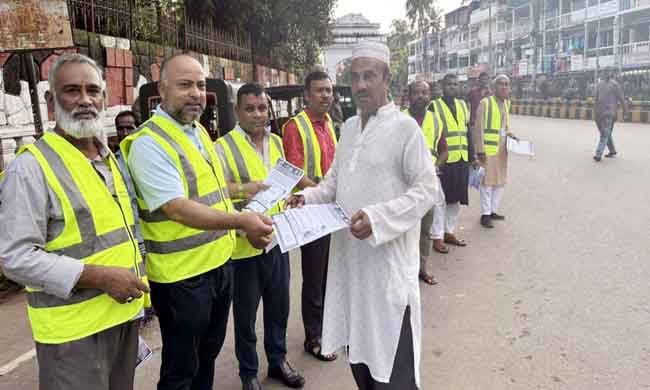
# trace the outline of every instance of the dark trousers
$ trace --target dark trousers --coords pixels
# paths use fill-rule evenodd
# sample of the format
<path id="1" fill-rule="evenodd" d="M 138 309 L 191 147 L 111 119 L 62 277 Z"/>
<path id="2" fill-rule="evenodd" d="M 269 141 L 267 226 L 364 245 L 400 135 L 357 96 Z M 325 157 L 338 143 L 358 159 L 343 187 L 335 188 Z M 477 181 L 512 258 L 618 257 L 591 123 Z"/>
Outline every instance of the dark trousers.
<path id="1" fill-rule="evenodd" d="M 159 320 L 163 345 L 162 350 L 162 360 L 158 390 L 211 390 L 213 385 L 215 360 L 224 343 L 230 306 L 232 299 L 233 278 L 231 265 L 228 263 L 220 267 L 200 275 L 178 282 L 165 284 L 150 282 L 152 303 Z"/>
<path id="2" fill-rule="evenodd" d="M 256 348 L 257 338 L 255 328 L 258 305 L 263 300 L 264 344 L 269 367 L 280 366 L 283 362 L 287 353 L 286 340 L 287 323 L 289 314 L 289 291 L 290 271 L 288 254 L 282 254 L 278 246 L 267 253 L 246 259 L 233 260 L 234 282 L 233 308 L 235 331 L 235 349 L 237 358 L 239 362 L 239 374 L 242 381 L 257 376 L 259 364 Z"/>
<path id="3" fill-rule="evenodd" d="M 118 325 L 82 339 L 60 344 L 46 344 L 36 343 L 37 358 L 39 369 L 39 390 L 132 390 L 133 386 L 138 344 L 138 335 L 139 321 L 135 320 Z"/>
<path id="4" fill-rule="evenodd" d="M 366 364 L 351 364 L 352 373 L 359 390 L 416 390 L 413 342 L 412 331 L 410 321 L 410 307 L 406 307 L 404 316 L 397 350 L 389 383 L 385 383 L 377 382 L 371 375 L 369 369 Z"/>
<path id="5" fill-rule="evenodd" d="M 328 235 L 301 247 L 301 254 L 302 276 L 303 280 L 302 287 L 302 294 L 301 301 L 303 322 L 305 331 L 305 338 L 306 342 L 320 339 L 322 334 L 323 312 L 326 284 L 328 264 L 330 240 L 330 236 Z"/>

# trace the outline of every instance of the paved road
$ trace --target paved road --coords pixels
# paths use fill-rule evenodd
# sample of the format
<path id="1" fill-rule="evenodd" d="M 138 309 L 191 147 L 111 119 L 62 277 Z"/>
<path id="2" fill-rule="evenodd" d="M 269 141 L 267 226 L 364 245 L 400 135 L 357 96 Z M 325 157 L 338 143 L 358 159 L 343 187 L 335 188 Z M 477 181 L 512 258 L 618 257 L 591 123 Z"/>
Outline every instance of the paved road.
<path id="1" fill-rule="evenodd" d="M 478 195 L 473 191 L 470 206 L 462 211 L 460 235 L 467 239 L 469 246 L 435 258 L 435 273 L 441 284 L 434 287 L 422 286 L 423 320 L 423 351 L 422 374 L 423 389 L 466 390 L 536 389 L 633 390 L 650 389 L 650 233 L 647 225 L 650 220 L 650 125 L 618 124 L 615 133 L 621 157 L 596 164 L 591 158 L 597 135 L 592 122 L 528 117 L 513 117 L 513 130 L 522 137 L 536 142 L 536 158 L 511 156 L 510 184 L 505 193 L 502 211 L 508 219 L 489 232 L 478 226 Z M 292 306 L 289 334 L 289 358 L 307 378 L 307 389 L 354 389 L 351 374 L 343 359 L 327 364 L 314 361 L 301 351 L 302 331 L 299 304 L 300 267 L 297 257 L 293 256 Z M 3 330 L 0 335 L 0 367 L 32 348 L 21 296 L 0 307 Z M 226 345 L 217 362 L 215 389 L 239 389 L 231 328 Z M 37 389 L 36 364 L 32 358 L 0 378 L 0 390 Z M 159 361 L 154 357 L 138 372 L 136 389 L 154 390 Z M 157 350 L 161 347 L 155 325 L 144 335 Z M 265 388 L 280 389 L 273 381 L 264 380 Z"/>

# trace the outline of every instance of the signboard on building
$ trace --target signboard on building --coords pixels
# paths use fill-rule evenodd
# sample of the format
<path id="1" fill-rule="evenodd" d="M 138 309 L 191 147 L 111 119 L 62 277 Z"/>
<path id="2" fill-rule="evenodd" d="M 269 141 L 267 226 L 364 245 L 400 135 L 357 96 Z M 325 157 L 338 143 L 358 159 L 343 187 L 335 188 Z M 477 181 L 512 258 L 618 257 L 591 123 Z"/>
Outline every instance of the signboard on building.
<path id="1" fill-rule="evenodd" d="M 584 68 L 583 59 L 583 55 L 572 55 L 570 58 L 570 71 L 582 71 Z"/>
<path id="2" fill-rule="evenodd" d="M 72 35 L 66 0 L 3 0 L 0 6 L 0 51 L 29 50 L 52 48 L 61 48 L 73 46 Z"/>

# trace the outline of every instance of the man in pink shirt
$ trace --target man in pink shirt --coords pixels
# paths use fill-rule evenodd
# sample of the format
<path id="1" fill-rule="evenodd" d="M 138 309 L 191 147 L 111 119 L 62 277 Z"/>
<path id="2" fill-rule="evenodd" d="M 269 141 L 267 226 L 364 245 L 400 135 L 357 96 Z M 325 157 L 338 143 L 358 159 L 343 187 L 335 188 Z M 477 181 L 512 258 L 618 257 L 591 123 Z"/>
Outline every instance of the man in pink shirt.
<path id="1" fill-rule="evenodd" d="M 333 87 L 327 73 L 318 70 L 308 74 L 305 80 L 304 98 L 307 104 L 306 108 L 287 123 L 283 130 L 283 145 L 288 162 L 305 170 L 305 176 L 299 184 L 301 188 L 315 186 L 327 173 L 334 159 L 336 143 L 333 123 L 328 113 L 333 100 Z M 323 361 L 332 361 L 337 358 L 336 354 L 326 355 L 321 354 L 321 342 L 323 310 L 329 253 L 330 235 L 301 247 L 301 251 L 303 283 L 302 288 L 302 313 L 305 332 L 304 348 L 306 352 Z"/>

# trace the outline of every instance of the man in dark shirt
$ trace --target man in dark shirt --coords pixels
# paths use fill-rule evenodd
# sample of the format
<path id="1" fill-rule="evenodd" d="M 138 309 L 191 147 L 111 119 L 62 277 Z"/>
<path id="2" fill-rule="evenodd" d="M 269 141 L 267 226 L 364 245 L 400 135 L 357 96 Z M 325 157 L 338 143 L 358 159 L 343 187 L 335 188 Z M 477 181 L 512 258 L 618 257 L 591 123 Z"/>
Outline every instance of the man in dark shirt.
<path id="1" fill-rule="evenodd" d="M 467 94 L 466 99 L 470 106 L 470 128 L 472 128 L 475 122 L 476 118 L 476 112 L 478 107 L 480 103 L 483 98 L 491 95 L 489 87 L 489 77 L 486 72 L 482 72 L 479 76 L 478 81 L 478 85 L 471 89 L 469 93 Z"/>
<path id="2" fill-rule="evenodd" d="M 597 85 L 594 102 L 594 119 L 600 133 L 600 139 L 593 159 L 597 162 L 601 161 L 605 146 L 607 146 L 609 153 L 604 157 L 613 157 L 617 155 L 612 136 L 613 128 L 617 115 L 618 104 L 620 103 L 625 114 L 627 111 L 627 106 L 621 86 L 615 79 L 614 71 L 606 73 L 605 80 L 601 80 Z"/>

